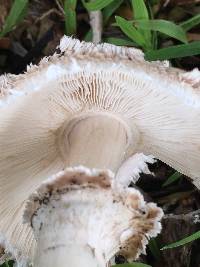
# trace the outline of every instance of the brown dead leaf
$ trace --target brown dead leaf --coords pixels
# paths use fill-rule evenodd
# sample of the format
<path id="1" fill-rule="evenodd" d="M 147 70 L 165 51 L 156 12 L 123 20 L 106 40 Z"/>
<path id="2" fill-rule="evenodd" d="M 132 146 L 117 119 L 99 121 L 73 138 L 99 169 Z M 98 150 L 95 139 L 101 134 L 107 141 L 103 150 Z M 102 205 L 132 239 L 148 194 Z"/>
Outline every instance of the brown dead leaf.
<path id="1" fill-rule="evenodd" d="M 0 0 L 0 30 L 2 29 L 6 18 L 10 10 L 12 3 L 12 1 L 10 0 Z"/>
<path id="2" fill-rule="evenodd" d="M 128 19 L 133 19 L 133 13 L 131 9 L 127 6 L 123 6 L 123 4 L 117 12 L 116 11 L 117 15 L 118 15 L 124 18 L 130 20 Z"/>
<path id="3" fill-rule="evenodd" d="M 4 37 L 2 38 L 0 38 L 0 49 L 9 49 L 11 44 L 10 39 L 11 38 Z"/>
<path id="4" fill-rule="evenodd" d="M 200 41 L 200 34 L 196 33 L 188 33 L 187 36 L 188 41 Z"/>

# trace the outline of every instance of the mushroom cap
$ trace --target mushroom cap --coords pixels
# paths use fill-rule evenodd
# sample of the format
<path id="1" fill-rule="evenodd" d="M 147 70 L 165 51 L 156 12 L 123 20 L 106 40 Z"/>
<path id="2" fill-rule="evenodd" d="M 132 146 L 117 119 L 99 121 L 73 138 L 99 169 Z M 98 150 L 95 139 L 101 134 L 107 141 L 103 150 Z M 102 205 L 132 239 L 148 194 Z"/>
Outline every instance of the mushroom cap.
<path id="1" fill-rule="evenodd" d="M 198 155 L 200 142 L 199 138 L 200 128 L 199 124 L 200 104 L 199 90 L 200 86 L 200 72 L 196 69 L 190 72 L 186 72 L 169 66 L 164 62 L 146 62 L 141 51 L 134 48 L 127 48 L 104 44 L 96 45 L 79 41 L 68 37 L 63 37 L 59 47 L 60 53 L 56 53 L 51 57 L 43 59 L 38 66 L 29 66 L 25 74 L 2 76 L 0 82 L 1 87 L 0 91 L 2 95 L 0 105 L 1 109 L 0 124 L 0 147 L 2 152 L 1 161 L 10 157 L 10 153 L 16 152 L 18 158 L 22 153 L 27 160 L 29 151 L 38 153 L 39 157 L 43 158 L 56 152 L 54 141 L 56 130 L 66 121 L 81 114 L 97 114 L 106 112 L 124 121 L 130 129 L 137 128 L 139 138 L 130 144 L 130 152 L 133 153 L 131 146 L 137 144 L 133 151 L 152 155 L 171 166 L 180 172 L 196 180 L 197 186 L 200 169 L 199 159 Z M 41 147 L 40 154 L 37 150 Z M 19 133 L 23 132 L 19 138 Z M 15 141 L 15 146 L 11 140 Z M 62 161 L 58 160 L 62 166 Z"/>
<path id="2" fill-rule="evenodd" d="M 150 238 L 155 236 L 160 232 L 161 228 L 160 220 L 163 214 L 162 210 L 153 203 L 146 203 L 143 198 L 140 192 L 134 188 L 123 188 L 120 192 L 115 190 L 112 186 L 112 182 L 114 178 L 114 173 L 104 170 L 90 169 L 80 166 L 81 167 L 68 168 L 64 171 L 60 172 L 47 180 L 32 194 L 27 203 L 24 216 L 25 222 L 29 223 L 33 228 L 36 241 L 45 244 L 42 252 L 39 246 L 40 254 L 47 252 L 47 247 L 63 245 L 68 246 L 75 246 L 90 247 L 101 266 L 106 266 L 116 254 L 124 255 L 130 261 L 137 258 L 141 253 L 145 253 L 145 248 Z M 55 244 L 54 235 L 59 237 Z M 45 238 L 49 239 L 44 242 Z"/>
<path id="3" fill-rule="evenodd" d="M 200 171 L 199 147 L 200 143 L 200 101 L 199 94 L 200 84 L 199 71 L 185 72 L 168 66 L 166 62 L 146 62 L 142 53 L 139 49 L 121 47 L 105 44 L 96 45 L 75 40 L 71 38 L 63 37 L 58 50 L 53 56 L 43 59 L 38 66 L 29 66 L 26 73 L 19 75 L 8 75 L 0 77 L 0 193 L 0 243 L 10 249 L 15 257 L 20 257 L 20 251 L 24 250 L 26 255 L 30 255 L 29 246 L 21 246 L 23 240 L 32 241 L 32 230 L 27 226 L 22 226 L 22 219 L 24 204 L 28 197 L 43 180 L 65 168 L 66 165 L 61 155 L 56 142 L 57 131 L 64 123 L 79 116 L 106 113 L 124 123 L 130 131 L 128 142 L 128 152 L 125 156 L 124 161 L 133 153 L 140 152 L 152 155 L 193 179 L 195 184 L 200 188 L 200 179 L 198 179 Z M 131 140 L 132 134 L 138 138 Z"/>

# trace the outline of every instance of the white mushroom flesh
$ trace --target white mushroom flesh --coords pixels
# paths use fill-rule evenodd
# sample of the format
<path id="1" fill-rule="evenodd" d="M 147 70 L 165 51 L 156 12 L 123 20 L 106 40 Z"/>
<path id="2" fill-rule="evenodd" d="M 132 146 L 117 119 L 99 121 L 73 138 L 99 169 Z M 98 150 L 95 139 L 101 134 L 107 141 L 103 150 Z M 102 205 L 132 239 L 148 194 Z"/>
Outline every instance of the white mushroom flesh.
<path id="1" fill-rule="evenodd" d="M 160 220 L 162 216 L 162 210 L 153 203 L 146 203 L 139 191 L 133 188 L 128 188 L 118 191 L 112 188 L 112 183 L 114 176 L 113 172 L 93 169 L 92 170 L 82 167 L 76 167 L 67 169 L 48 180 L 31 196 L 26 208 L 25 217 L 25 221 L 31 223 L 37 243 L 37 247 L 35 253 L 33 266 L 41 267 L 45 266 L 52 267 L 56 266 L 63 267 L 67 266 L 80 267 L 105 267 L 110 266 L 116 254 L 120 254 L 130 261 L 137 258 L 140 254 L 145 252 L 146 245 L 151 237 L 155 236 L 160 232 L 161 228 Z"/>

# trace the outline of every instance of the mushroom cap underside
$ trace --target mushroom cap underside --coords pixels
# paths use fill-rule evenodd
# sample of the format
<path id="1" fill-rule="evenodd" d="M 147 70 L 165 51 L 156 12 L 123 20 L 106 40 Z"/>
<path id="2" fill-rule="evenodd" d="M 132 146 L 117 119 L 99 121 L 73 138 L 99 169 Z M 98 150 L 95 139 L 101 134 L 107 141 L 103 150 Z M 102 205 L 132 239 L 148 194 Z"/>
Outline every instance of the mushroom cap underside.
<path id="1" fill-rule="evenodd" d="M 74 40 L 65 38 L 61 42 L 60 48 L 62 52 L 61 56 L 57 54 L 41 62 L 39 66 L 31 66 L 26 74 L 8 77 L 9 82 L 2 83 L 7 85 L 8 97 L 4 96 L 1 101 L 0 128 L 0 163 L 1 172 L 5 176 L 4 167 L 1 168 L 6 158 L 8 167 L 9 162 L 14 165 L 23 158 L 34 160 L 34 151 L 41 159 L 47 156 L 53 158 L 57 151 L 56 142 L 57 130 L 75 117 L 104 114 L 113 116 L 124 122 L 131 131 L 137 130 L 139 138 L 130 142 L 129 155 L 136 151 L 151 154 L 186 175 L 194 179 L 198 179 L 200 171 L 199 157 L 200 133 L 200 110 L 199 85 L 196 72 L 194 80 L 195 84 L 189 79 L 189 74 L 173 68 L 167 67 L 163 64 L 145 62 L 141 52 L 136 49 L 121 48 L 107 45 L 90 45 Z M 33 158 L 29 155 L 31 149 Z M 63 160 L 58 159 L 61 165 Z M 16 158 L 12 155 L 16 152 Z M 109 55 L 105 56 L 107 50 Z"/>

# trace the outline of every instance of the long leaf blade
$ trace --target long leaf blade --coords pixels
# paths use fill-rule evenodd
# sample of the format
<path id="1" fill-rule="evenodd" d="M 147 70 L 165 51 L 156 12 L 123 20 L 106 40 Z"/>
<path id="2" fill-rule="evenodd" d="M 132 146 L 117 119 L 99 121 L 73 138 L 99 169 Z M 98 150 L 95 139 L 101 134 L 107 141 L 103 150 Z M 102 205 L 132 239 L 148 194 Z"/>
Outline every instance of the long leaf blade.
<path id="1" fill-rule="evenodd" d="M 159 261 L 159 260 L 161 256 L 160 250 L 157 242 L 155 238 L 151 238 L 149 242 L 148 246 L 151 252 L 155 259 Z"/>
<path id="2" fill-rule="evenodd" d="M 199 55 L 200 53 L 200 41 L 196 41 L 188 44 L 185 44 L 173 46 L 166 48 L 161 48 L 163 49 L 149 51 L 145 53 L 145 59 L 150 61 L 159 60 L 163 60 L 177 58 L 185 57 L 190 56 Z"/>
<path id="3" fill-rule="evenodd" d="M 120 6 L 122 4 L 123 0 L 116 0 L 112 2 L 102 10 L 103 17 L 103 21 L 104 25 L 106 24 L 108 20 L 112 15 Z"/>
<path id="4" fill-rule="evenodd" d="M 100 10 L 104 8 L 110 4 L 110 3 L 114 1 L 115 0 L 97 0 L 89 2 L 87 2 L 84 0 L 82 0 L 82 2 L 85 8 L 89 11 L 93 11 Z"/>
<path id="5" fill-rule="evenodd" d="M 143 19 L 148 20 L 149 18 L 149 16 L 147 8 L 144 1 L 142 0 L 131 0 L 133 10 L 134 14 L 134 18 L 135 20 L 139 20 Z M 151 31 L 148 29 L 140 29 L 139 32 L 144 35 L 147 42 L 151 43 Z"/>
<path id="6" fill-rule="evenodd" d="M 76 33 L 77 26 L 76 19 L 76 11 L 75 11 L 77 3 L 77 0 L 65 0 L 64 2 L 65 20 L 65 24 L 66 34 L 70 36 Z"/>
<path id="7" fill-rule="evenodd" d="M 169 185 L 173 183 L 179 179 L 182 175 L 181 173 L 177 172 L 176 172 L 168 178 L 163 184 L 162 186 L 164 187 Z"/>
<path id="8" fill-rule="evenodd" d="M 197 15 L 193 17 L 188 20 L 181 23 L 180 26 L 186 31 L 188 31 L 199 24 L 200 24 L 200 14 L 197 14 Z"/>
<path id="9" fill-rule="evenodd" d="M 117 24 L 120 28 L 128 37 L 139 45 L 143 47 L 146 45 L 145 40 L 141 33 L 139 33 L 135 27 L 133 27 L 132 23 L 128 21 L 121 17 L 117 16 L 116 17 L 116 22 Z"/>
<path id="10" fill-rule="evenodd" d="M 149 17 L 148 11 L 145 4 L 143 0 L 131 0 L 132 5 L 134 12 L 134 19 L 148 19 Z"/>
<path id="11" fill-rule="evenodd" d="M 189 236 L 178 241 L 168 245 L 164 246 L 161 250 L 164 250 L 174 248 L 185 245 L 200 238 L 200 231 L 197 231 L 197 232 Z"/>
<path id="12" fill-rule="evenodd" d="M 134 20 L 134 23 L 136 27 L 143 29 L 149 29 L 154 31 L 158 31 L 176 39 L 184 43 L 187 43 L 187 39 L 185 31 L 183 30 L 181 26 L 177 25 L 172 22 L 164 20 Z"/>
<path id="13" fill-rule="evenodd" d="M 20 22 L 20 21 L 23 17 L 24 13 L 25 8 L 26 9 L 28 2 L 28 0 L 15 0 L 10 11 L 8 16 L 5 22 L 2 32 L 0 33 L 0 37 L 4 36 L 5 35 L 12 30 L 15 25 Z"/>

